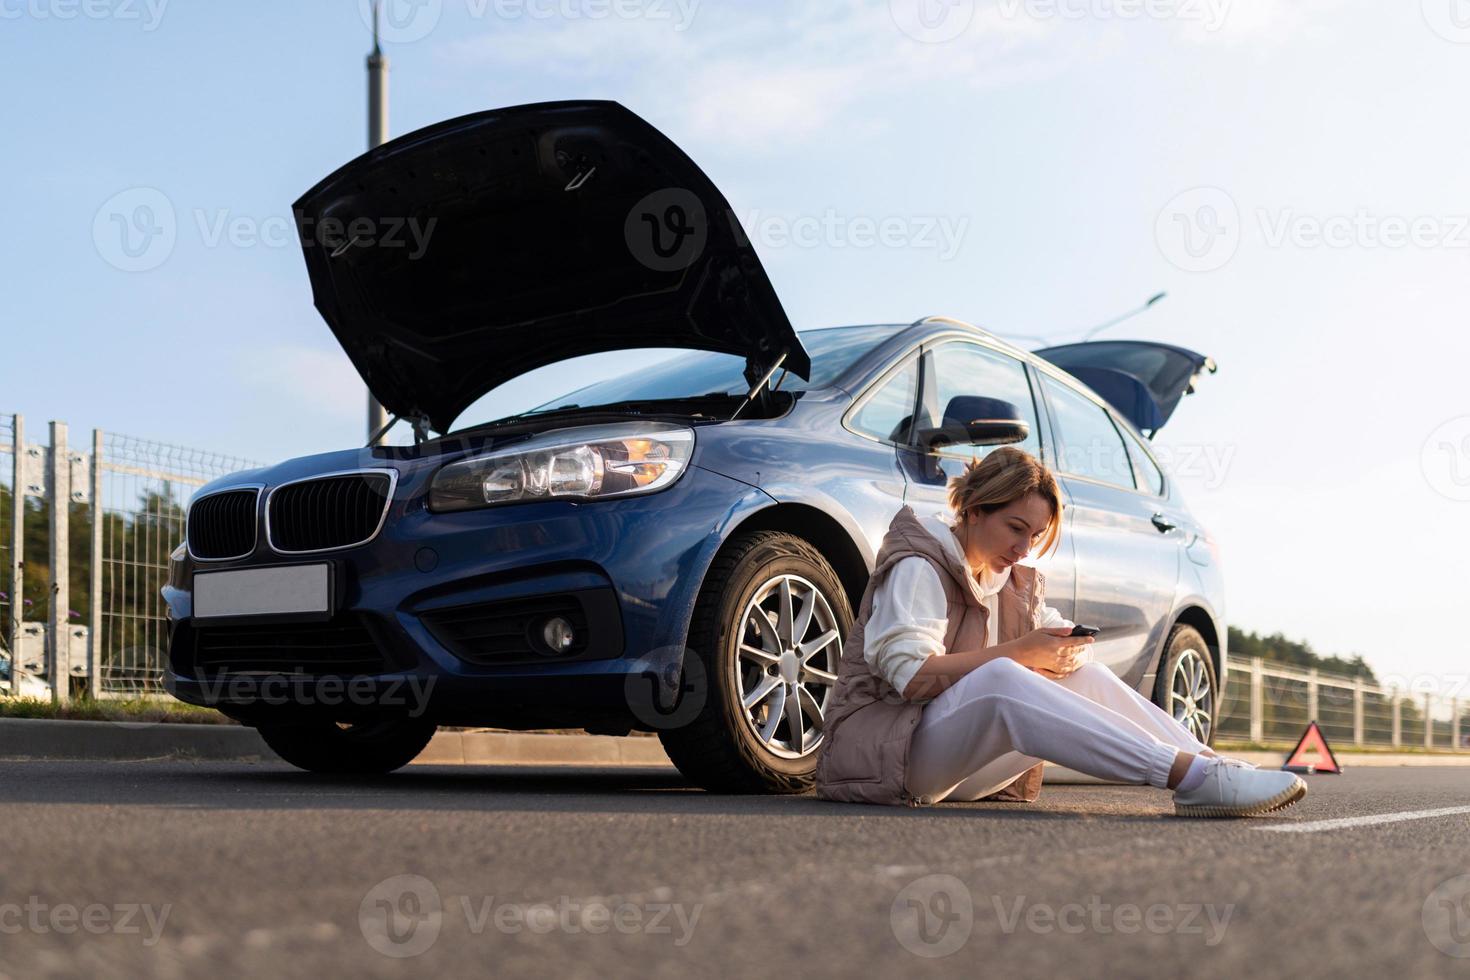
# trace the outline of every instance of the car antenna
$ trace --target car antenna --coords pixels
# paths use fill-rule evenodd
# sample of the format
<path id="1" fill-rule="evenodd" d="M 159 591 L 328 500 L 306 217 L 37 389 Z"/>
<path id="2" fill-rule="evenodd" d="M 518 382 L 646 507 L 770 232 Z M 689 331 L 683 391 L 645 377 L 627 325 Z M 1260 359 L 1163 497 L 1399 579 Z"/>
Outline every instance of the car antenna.
<path id="1" fill-rule="evenodd" d="M 773 363 L 760 379 L 750 389 L 746 397 L 730 417 L 730 421 L 735 420 L 747 405 L 760 393 L 765 389 L 771 377 L 787 358 L 789 352 L 783 352 Z M 783 381 L 787 371 L 783 367 L 781 380 L 777 382 L 777 387 Z"/>

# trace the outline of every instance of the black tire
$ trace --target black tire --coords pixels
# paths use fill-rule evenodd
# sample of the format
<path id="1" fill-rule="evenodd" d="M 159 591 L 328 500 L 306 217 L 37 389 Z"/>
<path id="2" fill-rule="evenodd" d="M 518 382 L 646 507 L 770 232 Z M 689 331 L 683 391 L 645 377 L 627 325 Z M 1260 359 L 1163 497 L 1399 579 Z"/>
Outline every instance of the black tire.
<path id="1" fill-rule="evenodd" d="M 821 735 L 815 724 L 803 730 L 802 753 L 793 755 L 796 739 L 784 708 L 772 725 L 773 739 L 765 742 L 742 706 L 740 687 L 780 683 L 782 705 L 793 683 L 805 686 L 819 709 L 830 702 L 832 685 L 797 667 L 764 664 L 738 652 L 739 639 L 762 636 L 762 642 L 779 642 L 780 626 L 763 635 L 754 607 L 749 621 L 745 611 L 765 586 L 785 576 L 792 597 L 793 629 L 809 604 L 814 609 L 804 636 L 809 643 L 835 629 L 839 636 L 814 653 L 809 665 L 835 676 L 843 642 L 852 630 L 853 616 L 846 592 L 832 567 L 808 541 L 786 532 L 756 531 L 735 535 L 716 557 L 705 579 L 691 621 L 680 698 L 674 713 L 682 722 L 658 730 L 665 752 L 685 777 L 707 791 L 725 793 L 799 793 L 811 789 Z M 752 709 L 768 718 L 777 699 L 775 689 Z M 693 699 L 699 711 L 680 710 L 684 699 Z M 777 606 L 782 601 L 779 584 L 771 595 Z M 805 726 L 809 716 L 798 708 L 798 724 Z M 797 706 L 810 704 L 798 693 Z M 770 681 L 760 672 L 775 669 Z M 810 597 L 820 592 L 822 603 Z M 793 673 L 791 682 L 781 670 Z"/>
<path id="2" fill-rule="evenodd" d="M 321 721 L 260 725 L 258 730 L 269 747 L 286 762 L 310 772 L 340 774 L 382 774 L 394 771 L 409 763 L 421 753 L 435 733 L 436 724 L 416 719 L 389 719 L 341 725 L 330 721 Z"/>
<path id="3" fill-rule="evenodd" d="M 1168 637 L 1155 681 L 1154 702 L 1174 717 L 1198 739 L 1208 745 L 1212 743 L 1217 728 L 1223 692 L 1219 688 L 1218 676 L 1209 647 L 1198 630 L 1186 624 L 1176 624 Z M 1194 693 L 1204 690 L 1210 699 L 1207 706 L 1201 704 L 1200 699 L 1181 696 L 1181 692 L 1190 688 L 1189 677 L 1191 670 L 1197 681 L 1193 686 Z"/>

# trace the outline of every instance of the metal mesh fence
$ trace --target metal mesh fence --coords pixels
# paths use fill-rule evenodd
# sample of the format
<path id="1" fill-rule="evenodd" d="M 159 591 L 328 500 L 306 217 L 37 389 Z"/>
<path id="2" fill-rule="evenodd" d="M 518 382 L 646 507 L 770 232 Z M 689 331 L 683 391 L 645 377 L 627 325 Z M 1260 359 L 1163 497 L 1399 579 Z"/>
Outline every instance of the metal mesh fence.
<path id="1" fill-rule="evenodd" d="M 1424 717 L 1422 700 L 1409 697 L 1401 697 L 1401 744 L 1405 746 L 1422 746 L 1424 742 L 1425 717 Z"/>
<path id="2" fill-rule="evenodd" d="M 1367 744 L 1386 745 L 1392 744 L 1392 710 L 1390 700 L 1380 695 L 1365 696 L 1364 717 L 1364 739 Z"/>
<path id="3" fill-rule="evenodd" d="M 1315 678 L 1315 704 L 1313 700 L 1313 674 L 1302 669 L 1277 664 L 1263 663 L 1260 676 L 1260 718 L 1252 725 L 1251 700 L 1253 680 L 1251 660 L 1231 658 L 1218 729 L 1220 736 L 1227 740 L 1253 740 L 1252 733 L 1258 729 L 1258 740 L 1273 743 L 1294 743 L 1313 719 L 1333 745 L 1390 748 L 1395 744 L 1395 702 L 1397 706 L 1398 745 L 1405 749 L 1425 749 L 1425 727 L 1429 725 L 1432 750 L 1470 751 L 1470 721 L 1464 717 L 1464 703 L 1442 694 L 1432 694 L 1426 703 L 1425 696 L 1364 683 L 1361 692 L 1361 742 L 1358 738 L 1359 695 L 1352 677 L 1318 673 Z M 1461 713 L 1457 746 L 1456 712 Z"/>
<path id="4" fill-rule="evenodd" d="M 1217 730 L 1221 738 L 1245 740 L 1250 737 L 1250 676 L 1232 663 L 1226 679 L 1225 692 L 1221 707 Z"/>
<path id="5" fill-rule="evenodd" d="M 1289 741 L 1298 737 L 1308 721 L 1308 687 L 1305 681 L 1293 678 L 1285 678 L 1267 675 L 1264 680 L 1263 717 L 1262 733 L 1267 741 Z"/>
<path id="6" fill-rule="evenodd" d="M 1344 745 L 1352 744 L 1354 740 L 1354 694 L 1352 689 L 1319 683 L 1317 721 L 1330 743 Z"/>
<path id="7" fill-rule="evenodd" d="M 157 690 L 168 644 L 168 626 L 160 591 L 166 581 L 169 554 L 183 541 L 185 509 L 197 488 L 225 474 L 261 465 L 239 458 L 108 433 L 103 438 L 98 461 L 100 493 L 93 512 L 100 515 L 100 596 L 93 602 L 100 683 L 102 693 L 139 693 Z"/>

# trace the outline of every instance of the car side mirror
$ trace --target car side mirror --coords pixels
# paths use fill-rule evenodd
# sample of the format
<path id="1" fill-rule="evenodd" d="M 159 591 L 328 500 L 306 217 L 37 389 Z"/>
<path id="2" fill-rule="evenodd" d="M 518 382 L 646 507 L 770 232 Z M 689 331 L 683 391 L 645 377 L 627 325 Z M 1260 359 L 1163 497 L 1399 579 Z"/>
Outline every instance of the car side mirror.
<path id="1" fill-rule="evenodd" d="M 946 408 L 943 423 L 937 427 L 921 427 L 917 433 L 917 440 L 926 452 L 949 445 L 966 445 L 989 446 L 1023 442 L 1029 437 L 1030 427 L 1013 404 L 1000 399 L 972 396 L 958 396 L 950 400 Z"/>

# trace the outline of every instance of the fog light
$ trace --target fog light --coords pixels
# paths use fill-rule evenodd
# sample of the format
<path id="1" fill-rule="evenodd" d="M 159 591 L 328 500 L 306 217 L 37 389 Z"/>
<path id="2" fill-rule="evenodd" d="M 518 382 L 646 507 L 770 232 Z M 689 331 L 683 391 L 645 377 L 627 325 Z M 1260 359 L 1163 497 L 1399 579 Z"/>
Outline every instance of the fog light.
<path id="1" fill-rule="evenodd" d="M 570 649 L 575 639 L 573 627 L 566 619 L 558 616 L 548 619 L 543 626 L 542 634 L 543 642 L 553 653 L 562 653 Z"/>

